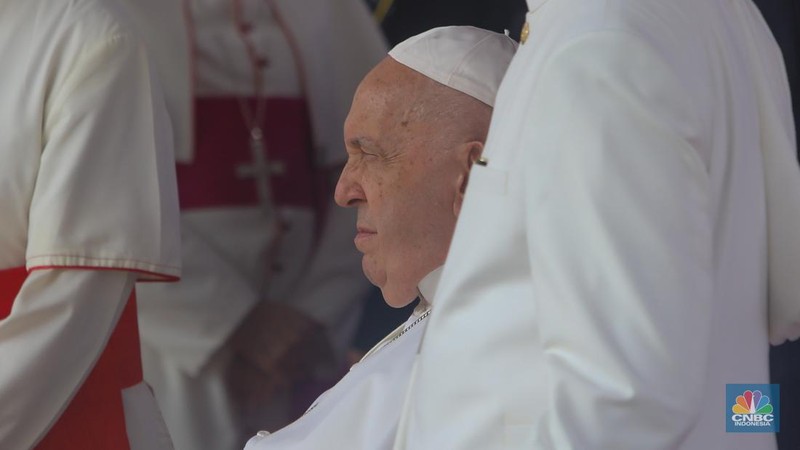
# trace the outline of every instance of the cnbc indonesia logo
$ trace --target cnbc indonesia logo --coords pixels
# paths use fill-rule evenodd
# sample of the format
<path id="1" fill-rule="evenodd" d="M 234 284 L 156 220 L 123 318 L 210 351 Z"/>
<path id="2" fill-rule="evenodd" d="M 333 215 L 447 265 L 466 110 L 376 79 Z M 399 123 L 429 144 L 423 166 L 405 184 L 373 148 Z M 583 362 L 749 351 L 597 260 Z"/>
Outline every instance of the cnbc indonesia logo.
<path id="1" fill-rule="evenodd" d="M 732 408 L 733 415 L 732 419 L 737 426 L 770 426 L 774 418 L 773 412 L 774 408 L 770 403 L 770 399 L 759 390 L 752 391 L 747 390 L 741 395 L 737 396 L 736 403 Z"/>
<path id="2" fill-rule="evenodd" d="M 774 395 L 777 401 L 779 393 L 778 385 L 727 385 L 727 395 L 730 408 L 727 426 L 727 432 L 777 432 L 779 424 L 777 406 L 768 394 Z"/>

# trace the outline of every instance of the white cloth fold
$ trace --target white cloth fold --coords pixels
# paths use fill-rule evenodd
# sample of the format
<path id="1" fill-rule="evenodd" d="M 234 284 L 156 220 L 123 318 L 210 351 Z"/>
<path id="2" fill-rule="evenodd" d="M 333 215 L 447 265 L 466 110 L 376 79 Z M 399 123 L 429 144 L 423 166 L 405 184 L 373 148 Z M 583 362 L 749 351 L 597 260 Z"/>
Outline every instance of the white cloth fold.
<path id="1" fill-rule="evenodd" d="M 772 100 L 759 103 L 763 119 L 761 124 L 764 129 L 761 136 L 765 184 L 768 246 L 767 270 L 769 305 L 769 328 L 770 342 L 774 345 L 800 338 L 800 167 L 795 155 L 796 143 L 796 132 L 792 118 L 786 111 L 791 111 L 791 97 L 774 94 L 778 92 L 789 92 L 789 87 L 783 60 L 777 48 L 770 53 L 760 52 L 750 40 L 751 54 L 760 59 L 765 68 L 771 68 L 777 60 L 779 67 L 772 70 L 764 69 L 757 86 L 761 95 Z M 758 14 L 756 6 L 750 4 L 751 14 Z M 762 32 L 766 31 L 766 24 L 762 22 Z"/>
<path id="2" fill-rule="evenodd" d="M 418 289 L 425 294 L 425 298 L 407 321 L 377 344 L 332 388 L 320 396 L 303 416 L 292 424 L 274 433 L 262 432 L 250 439 L 244 450 L 318 450 L 323 448 L 357 450 L 379 450 L 390 449 L 394 442 L 401 412 L 414 362 L 427 322 L 428 317 L 441 273 L 441 267 L 428 274 L 419 284 Z"/>
<path id="3" fill-rule="evenodd" d="M 125 416 L 126 429 L 131 450 L 173 450 L 171 439 L 155 399 L 149 387 L 144 381 L 121 391 Z"/>

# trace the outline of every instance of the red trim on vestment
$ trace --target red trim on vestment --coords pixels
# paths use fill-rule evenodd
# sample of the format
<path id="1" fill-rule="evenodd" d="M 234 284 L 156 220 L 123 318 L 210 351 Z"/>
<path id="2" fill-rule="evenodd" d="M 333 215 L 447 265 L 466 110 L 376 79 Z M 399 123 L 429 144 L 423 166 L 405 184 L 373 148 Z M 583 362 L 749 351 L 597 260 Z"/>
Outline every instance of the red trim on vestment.
<path id="1" fill-rule="evenodd" d="M 180 280 L 180 277 L 161 273 L 142 270 L 119 267 L 76 266 L 76 265 L 64 266 L 60 265 L 49 265 L 45 266 L 34 266 L 29 269 L 30 272 L 40 270 L 60 269 L 69 270 L 81 270 L 104 271 L 118 271 L 136 273 L 148 278 L 138 278 L 136 282 L 176 282 Z"/>
<path id="2" fill-rule="evenodd" d="M 36 450 L 76 449 L 87 450 L 129 450 L 121 390 L 142 382 L 142 374 L 135 295 L 133 291 L 103 351 L 89 374 L 56 422 L 37 445 Z M 0 271 L 0 320 L 5 319 L 10 313 L 15 299 L 27 277 L 24 266 Z M 48 374 L 56 383 L 59 374 Z M 106 268 L 80 268 L 96 270 L 115 270 Z"/>

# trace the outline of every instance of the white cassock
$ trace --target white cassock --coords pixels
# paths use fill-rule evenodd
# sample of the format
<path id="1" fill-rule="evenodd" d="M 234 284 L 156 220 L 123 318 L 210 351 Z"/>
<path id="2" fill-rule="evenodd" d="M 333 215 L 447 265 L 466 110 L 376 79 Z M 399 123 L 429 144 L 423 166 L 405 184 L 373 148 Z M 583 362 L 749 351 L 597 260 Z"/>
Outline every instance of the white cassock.
<path id="1" fill-rule="evenodd" d="M 142 45 L 122 22 L 122 18 L 110 3 L 91 0 L 56 2 L 40 0 L 0 0 L 0 58 L 3 62 L 0 113 L 0 448 L 5 449 L 101 449 L 155 449 L 172 448 L 151 393 L 142 382 L 133 284 L 137 280 L 174 280 L 180 275 L 178 211 L 171 129 L 163 98 Z"/>
<path id="2" fill-rule="evenodd" d="M 223 376 L 231 353 L 224 343 L 252 308 L 263 299 L 288 303 L 325 325 L 334 346 L 343 352 L 355 327 L 359 303 L 369 286 L 361 271 L 360 255 L 351 244 L 356 215 L 333 204 L 332 195 L 320 196 L 318 186 L 335 182 L 333 168 L 344 162 L 342 127 L 356 86 L 369 69 L 387 54 L 384 40 L 361 0 L 248 0 L 236 2 L 225 0 L 139 0 L 125 2 L 131 16 L 143 32 L 164 81 L 176 135 L 184 266 L 182 282 L 171 286 L 140 286 L 140 319 L 146 380 L 152 384 L 178 449 L 228 449 L 243 444 Z M 268 63 L 263 72 L 264 109 L 261 124 L 266 140 L 267 159 L 281 169 L 271 177 L 272 203 L 256 196 L 259 179 L 239 173 L 253 164 L 247 118 L 256 115 L 258 101 L 254 100 L 253 65 L 247 49 L 247 40 Z M 275 421 L 285 420 L 286 404 L 278 399 L 263 408 L 274 410 Z M 284 226 L 277 243 L 273 231 L 278 213 Z M 240 5 L 242 20 L 237 23 L 234 5 Z"/>
<path id="3" fill-rule="evenodd" d="M 726 383 L 769 383 L 768 342 L 797 337 L 800 254 L 800 175 L 792 155 L 795 143 L 786 77 L 779 50 L 759 13 L 749 0 L 528 0 L 529 37 L 512 62 L 498 94 L 485 151 L 486 166 L 475 165 L 437 295 L 436 310 L 422 344 L 396 444 L 397 449 L 774 449 L 774 435 L 766 433 L 726 433 Z"/>
<path id="4" fill-rule="evenodd" d="M 317 399 L 304 416 L 276 433 L 261 432 L 249 441 L 244 450 L 307 450 L 326 449 L 371 450 L 390 449 L 395 439 L 402 405 L 405 398 L 413 361 L 425 331 L 442 269 L 440 266 L 429 274 L 419 283 L 420 304 L 408 320 L 371 349 L 336 385 Z"/>

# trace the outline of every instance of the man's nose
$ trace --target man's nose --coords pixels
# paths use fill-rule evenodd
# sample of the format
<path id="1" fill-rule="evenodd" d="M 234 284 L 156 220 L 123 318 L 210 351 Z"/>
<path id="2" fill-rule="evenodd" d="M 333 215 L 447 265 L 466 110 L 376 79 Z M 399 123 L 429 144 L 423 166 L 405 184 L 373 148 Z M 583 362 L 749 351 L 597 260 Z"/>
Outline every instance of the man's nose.
<path id="1" fill-rule="evenodd" d="M 364 201 L 365 199 L 363 191 L 358 183 L 353 178 L 353 176 L 347 165 L 345 166 L 340 176 L 335 189 L 334 198 L 338 206 L 345 207 L 350 207 L 357 206 L 359 202 Z"/>

